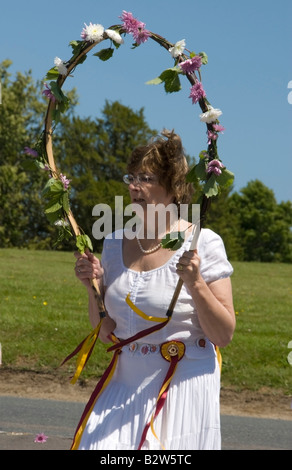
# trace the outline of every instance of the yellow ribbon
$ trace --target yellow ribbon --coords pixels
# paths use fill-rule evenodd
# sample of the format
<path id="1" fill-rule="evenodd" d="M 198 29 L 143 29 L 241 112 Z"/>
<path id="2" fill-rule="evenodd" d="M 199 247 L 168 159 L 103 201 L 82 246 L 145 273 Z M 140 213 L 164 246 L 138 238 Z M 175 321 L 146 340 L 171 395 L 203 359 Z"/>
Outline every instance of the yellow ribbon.
<path id="1" fill-rule="evenodd" d="M 75 384 L 79 377 L 86 363 L 87 359 L 93 348 L 98 337 L 102 321 L 102 319 L 97 326 L 87 337 L 84 341 L 77 358 L 76 370 L 74 375 L 70 382 L 71 384 Z"/>
<path id="2" fill-rule="evenodd" d="M 141 449 L 146 438 L 147 433 L 149 426 L 154 436 L 158 441 L 162 449 L 165 450 L 165 449 L 155 431 L 154 426 L 154 420 L 158 415 L 164 405 L 168 388 L 175 373 L 178 363 L 184 355 L 185 350 L 185 346 L 182 342 L 176 341 L 172 341 L 161 344 L 161 354 L 163 358 L 170 362 L 170 366 L 167 373 L 160 390 L 157 398 L 156 403 L 155 411 L 153 412 L 149 423 L 145 426 L 140 443 L 138 448 Z"/>
<path id="3" fill-rule="evenodd" d="M 157 403 L 169 385 L 174 375 L 177 365 L 177 363 L 172 374 L 162 387 L 159 394 L 157 398 Z M 162 444 L 160 440 L 155 431 L 154 427 L 154 423 L 155 413 L 153 413 L 151 417 L 151 421 L 150 426 L 152 432 L 154 436 L 158 441 L 162 449 L 165 450 L 165 448 Z"/>
<path id="4" fill-rule="evenodd" d="M 94 391 L 88 404 L 89 404 L 91 400 L 91 404 L 86 413 L 86 414 L 79 425 L 75 435 L 74 440 L 71 447 L 71 450 L 78 450 L 79 445 L 85 428 L 90 415 L 94 407 L 97 400 L 101 394 L 107 386 L 111 379 L 115 371 L 116 366 L 119 354 L 117 350 L 108 369 L 105 373 L 103 377 L 104 381 L 101 380 L 97 385 L 96 389 Z"/>
<path id="5" fill-rule="evenodd" d="M 130 297 L 130 293 L 129 293 L 126 298 L 126 302 L 135 313 L 144 319 L 149 321 L 160 322 L 165 322 L 166 320 L 165 318 L 150 316 L 149 316 L 146 314 L 141 310 L 131 301 Z"/>
<path id="6" fill-rule="evenodd" d="M 220 372 L 221 374 L 222 368 L 222 356 L 220 350 L 218 346 L 216 346 L 216 351 L 217 359 L 219 364 Z"/>

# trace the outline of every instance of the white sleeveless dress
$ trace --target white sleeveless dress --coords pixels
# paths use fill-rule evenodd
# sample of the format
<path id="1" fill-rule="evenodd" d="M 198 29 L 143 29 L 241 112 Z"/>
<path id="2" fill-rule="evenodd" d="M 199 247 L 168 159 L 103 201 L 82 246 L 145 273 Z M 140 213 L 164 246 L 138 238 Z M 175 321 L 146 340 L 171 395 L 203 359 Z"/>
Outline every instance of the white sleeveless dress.
<path id="1" fill-rule="evenodd" d="M 175 450 L 215 450 L 221 448 L 220 418 L 219 396 L 220 392 L 220 372 L 214 346 L 205 336 L 200 326 L 194 303 L 187 289 L 183 285 L 171 320 L 164 328 L 140 339 L 135 343 L 123 347 L 113 378 L 97 400 L 88 420 L 79 445 L 79 450 L 134 450 L 138 448 L 145 425 L 149 422 L 155 409 L 158 394 L 170 364 L 160 355 L 160 344 L 170 340 L 180 340 L 186 345 L 184 357 L 179 361 L 163 407 L 153 423 L 156 437 L 149 428 L 142 450 Z M 122 340 L 154 325 L 134 312 L 125 301 L 128 294 L 135 305 L 147 315 L 165 318 L 166 313 L 178 280 L 176 265 L 181 254 L 190 247 L 191 237 L 175 252 L 170 260 L 161 267 L 145 272 L 137 272 L 126 267 L 123 262 L 122 249 L 122 231 L 117 231 L 112 236 L 105 239 L 102 256 L 102 264 L 105 270 L 104 283 L 106 287 L 105 304 L 107 311 L 117 324 L 114 334 Z M 201 260 L 200 269 L 204 280 L 208 283 L 232 275 L 233 269 L 227 258 L 224 246 L 220 237 L 209 229 L 202 229 L 198 241 L 198 253 Z"/>

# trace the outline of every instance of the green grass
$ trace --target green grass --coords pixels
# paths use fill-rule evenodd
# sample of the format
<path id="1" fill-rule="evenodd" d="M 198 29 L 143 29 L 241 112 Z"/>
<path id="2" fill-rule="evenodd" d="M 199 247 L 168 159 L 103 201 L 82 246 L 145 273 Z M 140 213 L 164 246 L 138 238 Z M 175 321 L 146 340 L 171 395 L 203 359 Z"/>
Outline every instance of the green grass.
<path id="1" fill-rule="evenodd" d="M 283 390 L 287 395 L 292 393 L 292 368 L 287 359 L 289 353 L 288 344 L 292 339 L 292 287 L 291 283 L 292 275 L 292 264 L 253 263 L 233 262 L 234 274 L 232 278 L 234 300 L 237 322 L 236 331 L 232 343 L 222 351 L 223 359 L 223 383 L 241 388 L 247 388 L 256 390 L 263 387 Z"/>
<path id="2" fill-rule="evenodd" d="M 4 367 L 65 374 L 72 373 L 76 361 L 71 360 L 70 364 L 56 371 L 59 364 L 91 330 L 87 314 L 87 296 L 85 290 L 75 277 L 74 270 L 75 259 L 72 253 L 41 251 L 31 251 L 12 249 L 1 249 L 0 254 L 0 341 L 2 345 L 2 362 Z M 221 351 L 223 358 L 222 383 L 225 387 L 256 390 L 263 388 L 273 389 L 290 395 L 292 390 L 292 368 L 286 359 L 289 353 L 288 344 L 292 339 L 291 317 L 292 295 L 292 265 L 279 264 L 233 262 L 235 271 L 232 278 L 235 309 L 237 313 L 237 327 L 232 343 Z M 84 378 L 101 374 L 109 362 L 110 358 L 105 346 L 99 341 L 83 375 Z"/>

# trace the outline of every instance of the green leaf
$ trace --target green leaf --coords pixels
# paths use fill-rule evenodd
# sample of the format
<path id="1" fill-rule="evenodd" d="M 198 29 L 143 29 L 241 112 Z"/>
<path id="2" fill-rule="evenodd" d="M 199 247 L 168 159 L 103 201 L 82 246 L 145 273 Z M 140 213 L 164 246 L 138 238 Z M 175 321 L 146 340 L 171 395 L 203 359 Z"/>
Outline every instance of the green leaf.
<path id="1" fill-rule="evenodd" d="M 206 160 L 204 159 L 200 159 L 199 163 L 193 166 L 186 176 L 186 181 L 189 182 L 196 182 L 198 179 L 202 181 L 205 181 L 207 176 L 206 171 Z"/>
<path id="2" fill-rule="evenodd" d="M 56 80 L 58 78 L 59 72 L 57 68 L 55 67 L 51 68 L 47 73 L 45 79 L 50 80 Z"/>
<path id="3" fill-rule="evenodd" d="M 200 181 L 205 181 L 207 176 L 206 171 L 206 163 L 205 159 L 200 159 L 199 163 L 195 166 L 195 173 L 198 179 L 202 180 Z"/>
<path id="4" fill-rule="evenodd" d="M 69 44 L 72 48 L 73 53 L 74 57 L 77 57 L 80 53 L 83 47 L 84 43 L 85 42 L 81 41 L 74 40 L 69 43 Z"/>
<path id="5" fill-rule="evenodd" d="M 91 251 L 93 251 L 93 248 L 92 243 L 90 239 L 87 235 L 83 234 L 85 235 L 78 235 L 76 238 L 76 245 L 80 253 L 83 254 L 87 248 Z"/>
<path id="6" fill-rule="evenodd" d="M 106 48 L 108 49 L 103 49 L 98 52 L 94 54 L 93 55 L 93 56 L 97 56 L 100 60 L 105 61 L 109 60 L 112 57 L 114 50 L 113 48 Z"/>
<path id="7" fill-rule="evenodd" d="M 50 178 L 46 184 L 42 192 L 43 195 L 46 195 L 50 193 L 60 193 L 60 196 L 64 189 L 62 182 L 54 178 Z"/>
<path id="8" fill-rule="evenodd" d="M 146 84 L 151 85 L 158 85 L 162 83 L 164 83 L 164 87 L 166 92 L 169 93 L 180 91 L 181 87 L 181 82 L 180 84 L 179 76 L 182 72 L 180 68 L 176 66 L 175 67 L 167 69 L 160 74 L 160 76 L 146 82 Z"/>
<path id="9" fill-rule="evenodd" d="M 62 192 L 50 193 L 50 197 L 45 207 L 45 213 L 50 213 L 60 211 L 63 207 L 62 197 L 63 195 L 63 190 Z"/>
<path id="10" fill-rule="evenodd" d="M 194 165 L 189 171 L 186 176 L 186 180 L 187 182 L 192 183 L 196 181 L 197 179 L 197 178 L 195 170 L 196 165 Z"/>
<path id="11" fill-rule="evenodd" d="M 58 237 L 55 243 L 54 242 L 54 246 L 57 246 L 65 240 L 70 240 L 72 237 L 73 236 L 70 230 L 70 229 L 65 226 L 60 226 L 62 227 L 58 227 Z M 53 221 L 56 222 L 58 221 Z"/>
<path id="12" fill-rule="evenodd" d="M 158 85 L 162 83 L 163 83 L 163 82 L 160 77 L 156 77 L 158 78 L 155 78 L 151 80 L 146 82 L 147 85 Z"/>
<path id="13" fill-rule="evenodd" d="M 62 196 L 62 206 L 66 214 L 69 214 L 70 209 L 69 200 L 69 196 L 68 191 L 64 191 L 63 195 Z"/>
<path id="14" fill-rule="evenodd" d="M 216 179 L 218 183 L 221 187 L 228 187 L 233 183 L 234 179 L 234 174 L 225 168 L 223 168 L 221 174 L 216 177 Z"/>
<path id="15" fill-rule="evenodd" d="M 51 201 L 50 202 L 45 210 L 45 212 L 46 214 L 51 213 L 59 212 L 59 211 L 62 207 L 62 205 L 60 201 L 55 202 Z"/>
<path id="16" fill-rule="evenodd" d="M 68 108 L 69 104 L 69 100 L 64 94 L 63 96 L 63 100 L 62 102 L 58 102 L 57 106 L 59 107 L 57 108 L 60 113 L 65 112 Z"/>
<path id="17" fill-rule="evenodd" d="M 62 102 L 64 98 L 64 95 L 61 89 L 57 83 L 56 81 L 51 81 L 50 84 L 51 91 L 58 101 Z"/>
<path id="18" fill-rule="evenodd" d="M 59 211 L 53 212 L 49 213 L 51 212 L 46 213 L 47 218 L 50 223 L 53 224 L 59 220 L 61 216 L 61 210 Z"/>
<path id="19" fill-rule="evenodd" d="M 181 232 L 174 232 L 166 234 L 166 235 L 162 240 L 161 242 L 162 248 L 167 249 L 171 249 L 169 250 L 175 251 L 181 247 L 184 242 L 184 235 L 181 234 Z"/>
<path id="20" fill-rule="evenodd" d="M 58 123 L 60 121 L 61 113 L 59 109 L 58 108 L 54 108 L 52 114 L 52 119 L 56 122 L 54 123 Z"/>
<path id="21" fill-rule="evenodd" d="M 43 170 L 45 169 L 45 164 L 43 162 L 36 159 L 35 161 L 34 159 L 34 163 L 37 168 Z"/>
<path id="22" fill-rule="evenodd" d="M 51 81 L 50 84 L 51 91 L 56 98 L 58 102 L 58 106 L 61 112 L 63 112 L 68 106 L 70 101 L 69 100 L 65 95 L 56 81 Z"/>
<path id="23" fill-rule="evenodd" d="M 215 196 L 218 194 L 218 188 L 215 175 L 213 173 L 209 179 L 208 179 L 203 188 L 203 191 L 207 198 Z"/>
<path id="24" fill-rule="evenodd" d="M 199 157 L 201 159 L 205 159 L 209 157 L 208 152 L 205 150 L 204 150 L 200 152 Z"/>
<path id="25" fill-rule="evenodd" d="M 200 56 L 202 60 L 202 64 L 205 65 L 208 63 L 208 57 L 206 53 L 205 52 L 201 52 L 197 55 L 201 55 Z"/>
<path id="26" fill-rule="evenodd" d="M 180 91 L 181 87 L 181 84 L 179 79 L 179 75 L 180 71 L 179 72 L 178 67 L 172 67 L 174 68 L 167 69 L 163 72 L 162 73 L 159 77 L 164 83 L 164 87 L 166 92 L 169 93 L 176 92 Z"/>

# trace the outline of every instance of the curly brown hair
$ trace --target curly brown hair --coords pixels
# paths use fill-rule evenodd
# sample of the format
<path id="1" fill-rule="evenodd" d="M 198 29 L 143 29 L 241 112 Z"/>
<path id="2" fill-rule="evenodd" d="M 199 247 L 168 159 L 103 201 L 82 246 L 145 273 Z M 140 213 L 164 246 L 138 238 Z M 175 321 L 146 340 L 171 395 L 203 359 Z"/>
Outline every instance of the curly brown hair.
<path id="1" fill-rule="evenodd" d="M 192 184 L 186 182 L 186 175 L 189 169 L 185 156 L 182 143 L 180 136 L 174 133 L 174 131 L 163 130 L 159 136 L 151 140 L 148 145 L 136 147 L 132 153 L 127 167 L 129 173 L 151 173 L 157 176 L 159 183 L 167 190 L 168 194 L 174 194 L 174 204 L 189 204 L 191 200 L 193 192 Z"/>

